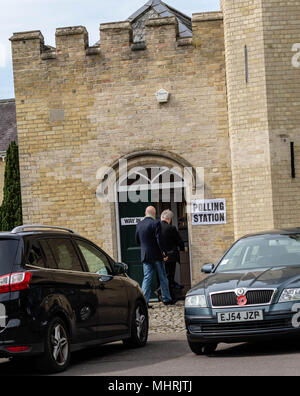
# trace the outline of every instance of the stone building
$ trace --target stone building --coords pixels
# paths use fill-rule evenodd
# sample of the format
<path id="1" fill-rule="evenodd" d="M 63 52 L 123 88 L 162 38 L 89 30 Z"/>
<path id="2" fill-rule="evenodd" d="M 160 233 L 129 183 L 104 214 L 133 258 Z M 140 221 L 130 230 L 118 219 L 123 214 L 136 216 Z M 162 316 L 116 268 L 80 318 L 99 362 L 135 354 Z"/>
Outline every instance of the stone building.
<path id="1" fill-rule="evenodd" d="M 168 170 L 189 168 L 193 176 L 199 168 L 204 170 L 204 203 L 200 217 L 186 211 L 191 202 L 178 203 L 174 197 L 176 172 L 170 178 L 172 191 L 168 203 L 160 199 L 155 203 L 159 211 L 169 206 L 175 213 L 175 222 L 179 227 L 187 246 L 179 276 L 186 287 L 200 279 L 202 264 L 216 262 L 235 239 L 246 233 L 265 229 L 300 225 L 300 134 L 299 130 L 300 102 L 299 68 L 292 66 L 293 46 L 300 38 L 300 6 L 297 0 L 286 3 L 278 0 L 222 0 L 221 11 L 195 14 L 190 18 L 159 0 L 149 2 L 124 22 L 108 23 L 100 25 L 100 41 L 91 47 L 86 29 L 82 26 L 56 29 L 56 48 L 45 45 L 41 31 L 16 33 L 11 37 L 13 58 L 19 142 L 24 222 L 60 225 L 70 227 L 98 243 L 115 258 L 129 263 L 132 276 L 140 280 L 138 249 L 134 241 L 135 222 L 142 216 L 147 203 L 122 202 L 121 194 L 129 190 L 133 182 L 119 171 L 120 160 L 127 160 L 127 166 L 133 177 L 140 180 L 141 190 L 149 192 L 147 177 L 138 173 L 138 166 L 146 168 L 148 177 L 152 168 Z M 110 167 L 116 173 L 115 202 L 100 202 L 96 195 L 102 180 L 99 170 L 103 167 Z M 218 200 L 219 209 L 226 204 L 226 220 L 210 224 L 214 200 Z M 197 190 L 197 180 L 191 176 L 192 190 Z M 160 91 L 165 102 L 161 103 L 155 95 Z M 163 192 L 163 183 L 158 182 L 157 190 Z"/>

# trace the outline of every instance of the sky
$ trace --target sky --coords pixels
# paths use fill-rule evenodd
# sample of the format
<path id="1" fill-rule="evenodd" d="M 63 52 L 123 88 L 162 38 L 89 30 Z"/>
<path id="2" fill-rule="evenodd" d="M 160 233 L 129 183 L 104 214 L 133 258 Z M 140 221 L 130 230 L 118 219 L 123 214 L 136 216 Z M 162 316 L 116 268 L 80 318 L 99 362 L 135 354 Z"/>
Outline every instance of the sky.
<path id="1" fill-rule="evenodd" d="M 31 0 L 0 0 L 1 9 L 0 20 L 0 99 L 5 99 L 14 98 L 13 77 L 11 54 L 11 48 L 9 39 L 14 32 L 19 32 L 35 30 L 40 30 L 45 38 L 45 44 L 55 46 L 55 28 L 82 25 L 86 27 L 89 33 L 89 40 L 90 44 L 96 43 L 99 39 L 99 27 L 100 23 L 120 21 L 125 20 L 147 2 L 147 0 Z M 165 0 L 166 3 L 173 7 L 190 16 L 194 13 L 206 11 L 215 11 L 220 9 L 219 0 Z"/>

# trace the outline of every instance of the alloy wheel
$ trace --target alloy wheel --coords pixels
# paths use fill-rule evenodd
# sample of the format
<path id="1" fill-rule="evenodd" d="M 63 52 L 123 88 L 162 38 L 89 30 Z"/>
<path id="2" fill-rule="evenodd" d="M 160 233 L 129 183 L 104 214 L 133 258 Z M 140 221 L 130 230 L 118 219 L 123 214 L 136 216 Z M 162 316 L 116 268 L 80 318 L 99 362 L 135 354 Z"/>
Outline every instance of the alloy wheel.
<path id="1" fill-rule="evenodd" d="M 58 365 L 62 366 L 67 362 L 69 350 L 68 337 L 65 330 L 61 324 L 57 324 L 52 330 L 51 339 L 52 354 L 55 361 Z"/>
<path id="2" fill-rule="evenodd" d="M 142 310 L 141 306 L 138 306 L 136 309 L 136 322 L 137 336 L 140 341 L 142 341 L 145 336 L 146 328 L 146 317 Z"/>

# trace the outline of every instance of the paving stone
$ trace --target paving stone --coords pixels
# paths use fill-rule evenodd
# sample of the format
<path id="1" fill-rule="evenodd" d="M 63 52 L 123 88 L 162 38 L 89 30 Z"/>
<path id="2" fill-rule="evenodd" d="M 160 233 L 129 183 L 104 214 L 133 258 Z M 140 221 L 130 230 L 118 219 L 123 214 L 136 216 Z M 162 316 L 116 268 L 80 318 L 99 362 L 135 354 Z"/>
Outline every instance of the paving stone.
<path id="1" fill-rule="evenodd" d="M 184 301 L 179 301 L 174 305 L 166 306 L 162 303 L 155 303 L 149 304 L 153 307 L 149 311 L 150 330 L 148 334 L 152 334 L 185 333 L 184 310 Z"/>

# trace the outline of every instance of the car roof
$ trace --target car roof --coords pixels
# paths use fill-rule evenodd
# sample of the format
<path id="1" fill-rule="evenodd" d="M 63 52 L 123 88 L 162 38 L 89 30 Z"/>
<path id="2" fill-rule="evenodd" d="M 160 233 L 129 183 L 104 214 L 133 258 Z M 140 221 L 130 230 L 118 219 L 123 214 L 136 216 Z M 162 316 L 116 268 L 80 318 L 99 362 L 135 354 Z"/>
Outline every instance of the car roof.
<path id="1" fill-rule="evenodd" d="M 277 235 L 285 235 L 300 234 L 300 227 L 295 227 L 293 228 L 274 229 L 272 230 L 264 231 L 248 234 L 242 237 L 241 239 L 243 239 L 258 236 Z"/>
<path id="2" fill-rule="evenodd" d="M 16 233 L 8 232 L 0 232 L 0 239 L 20 239 L 24 237 L 35 236 L 49 236 L 53 237 L 56 236 L 60 236 L 58 237 L 65 236 L 69 237 L 72 236 L 81 237 L 79 234 L 75 233 L 70 233 L 62 231 L 48 231 L 44 230 L 42 231 L 24 231 Z"/>
<path id="3" fill-rule="evenodd" d="M 73 235 L 80 236 L 72 230 L 68 228 L 57 226 L 41 224 L 25 224 L 15 227 L 12 231 L 4 232 L 0 232 L 0 238 L 4 238 L 19 239 L 23 237 L 33 236 L 37 235 L 42 236 L 42 235 L 53 236 L 69 236 Z"/>

